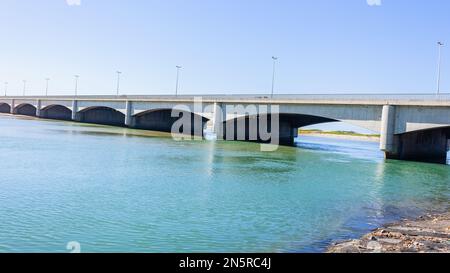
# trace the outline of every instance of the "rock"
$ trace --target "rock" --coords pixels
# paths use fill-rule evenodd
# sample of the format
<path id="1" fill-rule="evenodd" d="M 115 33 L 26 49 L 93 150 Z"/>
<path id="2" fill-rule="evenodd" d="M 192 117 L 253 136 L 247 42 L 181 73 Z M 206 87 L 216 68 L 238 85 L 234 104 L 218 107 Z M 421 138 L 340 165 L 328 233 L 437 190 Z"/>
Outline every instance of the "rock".
<path id="1" fill-rule="evenodd" d="M 360 253 L 359 244 L 357 240 L 352 240 L 354 241 L 349 241 L 340 243 L 335 245 L 331 248 L 329 252 L 332 253 Z"/>
<path id="2" fill-rule="evenodd" d="M 393 244 L 398 244 L 402 242 L 402 240 L 397 239 L 385 238 L 381 238 L 383 239 L 379 239 L 378 242 L 382 243 Z"/>
<path id="3" fill-rule="evenodd" d="M 405 220 L 398 223 L 392 224 L 376 230 L 371 233 L 364 236 L 359 240 L 354 240 L 336 244 L 330 247 L 326 252 L 333 253 L 376 253 L 380 252 L 393 253 L 397 252 L 414 253 L 450 253 L 450 212 L 437 215 L 429 215 L 423 216 L 415 220 Z"/>

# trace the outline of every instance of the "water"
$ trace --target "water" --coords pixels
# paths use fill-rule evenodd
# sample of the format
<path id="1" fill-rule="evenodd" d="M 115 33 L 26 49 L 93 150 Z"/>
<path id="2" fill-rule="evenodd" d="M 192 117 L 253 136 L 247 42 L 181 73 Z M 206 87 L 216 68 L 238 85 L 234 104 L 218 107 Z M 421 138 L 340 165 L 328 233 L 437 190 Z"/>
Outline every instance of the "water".
<path id="1" fill-rule="evenodd" d="M 358 237 L 384 223 L 433 211 L 439 211 L 448 207 L 450 194 L 450 166 L 384 160 L 375 143 L 302 137 L 298 148 L 284 147 L 273 153 L 260 152 L 258 144 L 212 141 L 176 142 L 161 134 L 117 128 L 0 116 L 0 252 L 67 252 L 66 246 L 69 241 L 80 242 L 82 252 L 321 252 L 334 240 Z"/>

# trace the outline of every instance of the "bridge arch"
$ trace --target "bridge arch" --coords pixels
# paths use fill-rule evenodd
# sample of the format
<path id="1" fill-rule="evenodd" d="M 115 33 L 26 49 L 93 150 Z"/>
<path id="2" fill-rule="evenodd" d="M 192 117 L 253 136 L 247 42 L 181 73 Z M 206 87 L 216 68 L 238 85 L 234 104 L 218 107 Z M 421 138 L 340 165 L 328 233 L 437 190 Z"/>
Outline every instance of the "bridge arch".
<path id="1" fill-rule="evenodd" d="M 0 102 L 0 113 L 10 113 L 11 111 L 11 106 L 9 104 Z"/>
<path id="2" fill-rule="evenodd" d="M 62 120 L 66 120 L 68 121 L 72 119 L 72 110 L 64 106 L 55 104 L 53 105 L 49 105 L 45 107 L 41 110 L 40 114 L 42 118 L 51 119 Z"/>
<path id="3" fill-rule="evenodd" d="M 115 109 L 109 107 L 101 106 L 95 106 L 93 107 L 89 107 L 82 110 L 77 113 L 78 118 L 77 119 L 81 122 L 99 124 L 117 126 L 125 126 L 125 115 L 119 111 Z"/>
<path id="4" fill-rule="evenodd" d="M 203 136 L 203 131 L 209 119 L 194 113 L 186 111 L 178 110 L 179 116 L 177 117 L 172 117 L 172 109 L 165 108 L 163 109 L 154 109 L 145 111 L 140 113 L 133 116 L 131 127 L 141 129 L 164 132 L 171 132 L 173 126 L 175 122 L 185 115 L 189 116 L 191 123 L 191 128 L 182 128 L 180 133 L 190 135 L 194 135 Z"/>
<path id="5" fill-rule="evenodd" d="M 222 138 L 228 140 L 240 140 L 245 141 L 266 142 L 260 135 L 260 130 L 270 132 L 272 132 L 272 119 L 279 119 L 278 128 L 279 140 L 282 145 L 294 145 L 294 140 L 298 135 L 298 129 L 309 125 L 333 122 L 338 122 L 338 120 L 317 116 L 298 114 L 287 113 L 273 114 L 262 113 L 264 114 L 252 115 L 247 115 L 235 118 L 228 119 L 222 123 L 223 128 L 222 131 Z M 267 125 L 259 124 L 263 120 L 267 120 Z"/>
<path id="6" fill-rule="evenodd" d="M 339 121 L 367 129 L 371 131 L 379 133 L 380 131 L 382 112 L 382 107 L 375 105 L 350 105 L 329 103 L 331 104 L 280 104 L 277 112 L 281 115 L 291 115 L 295 117 L 307 116 L 324 118 L 331 121 Z M 227 104 L 225 105 L 224 114 L 227 113 L 224 119 L 234 118 L 234 116 L 229 114 L 237 111 L 239 115 L 249 115 L 249 110 L 254 110 L 259 114 L 270 114 L 269 109 L 273 111 L 274 109 L 263 104 L 255 105 L 242 103 L 237 105 Z"/>
<path id="7" fill-rule="evenodd" d="M 36 109 L 36 107 L 32 105 L 27 103 L 23 103 L 15 107 L 15 108 L 14 112 L 19 115 L 32 116 L 36 116 L 37 107 Z"/>

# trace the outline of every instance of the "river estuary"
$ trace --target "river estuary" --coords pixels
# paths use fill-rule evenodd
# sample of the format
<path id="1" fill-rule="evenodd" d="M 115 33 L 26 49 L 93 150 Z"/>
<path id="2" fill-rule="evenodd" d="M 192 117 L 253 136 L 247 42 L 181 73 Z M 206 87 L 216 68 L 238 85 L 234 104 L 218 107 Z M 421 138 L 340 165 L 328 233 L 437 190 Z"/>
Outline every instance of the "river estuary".
<path id="1" fill-rule="evenodd" d="M 332 241 L 358 237 L 381 225 L 407 217 L 415 217 L 428 212 L 438 212 L 448 208 L 450 197 L 450 166 L 396 161 L 385 161 L 377 143 L 301 136 L 297 147 L 283 147 L 275 152 L 261 152 L 257 144 L 237 142 L 193 141 L 177 142 L 162 134 L 128 129 L 63 122 L 39 120 L 0 115 L 0 252 L 67 252 L 67 242 L 79 242 L 82 252 L 323 252 Z"/>

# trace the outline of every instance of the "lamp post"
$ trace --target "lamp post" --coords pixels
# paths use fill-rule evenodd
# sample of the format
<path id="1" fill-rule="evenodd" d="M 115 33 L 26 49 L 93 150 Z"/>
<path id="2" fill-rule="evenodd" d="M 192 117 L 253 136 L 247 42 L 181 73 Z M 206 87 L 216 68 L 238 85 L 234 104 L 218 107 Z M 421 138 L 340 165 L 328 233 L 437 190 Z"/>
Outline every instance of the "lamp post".
<path id="1" fill-rule="evenodd" d="M 441 49 L 444 45 L 443 43 L 439 41 L 438 44 L 438 64 L 437 87 L 437 95 L 441 94 L 440 93 L 440 87 L 441 69 Z"/>
<path id="2" fill-rule="evenodd" d="M 6 97 L 7 96 L 7 92 L 8 82 L 4 82 L 4 96 Z"/>
<path id="3" fill-rule="evenodd" d="M 271 97 L 272 99 L 274 94 L 275 80 L 275 76 L 276 66 L 276 62 L 278 59 L 278 57 L 272 56 L 273 64 L 273 69 L 272 82 Z"/>
<path id="4" fill-rule="evenodd" d="M 78 80 L 80 76 L 78 75 L 73 76 L 75 77 L 75 97 L 77 97 L 78 93 Z"/>
<path id="5" fill-rule="evenodd" d="M 49 96 L 48 95 L 49 82 L 50 78 L 46 78 L 46 85 L 45 96 Z"/>
<path id="6" fill-rule="evenodd" d="M 119 96 L 120 80 L 120 75 L 123 73 L 119 71 L 115 72 L 117 73 L 117 84 L 116 95 Z"/>
<path id="7" fill-rule="evenodd" d="M 175 96 L 178 96 L 179 80 L 179 77 L 180 69 L 183 67 L 181 66 L 176 66 L 177 70 L 176 81 L 176 85 Z"/>

